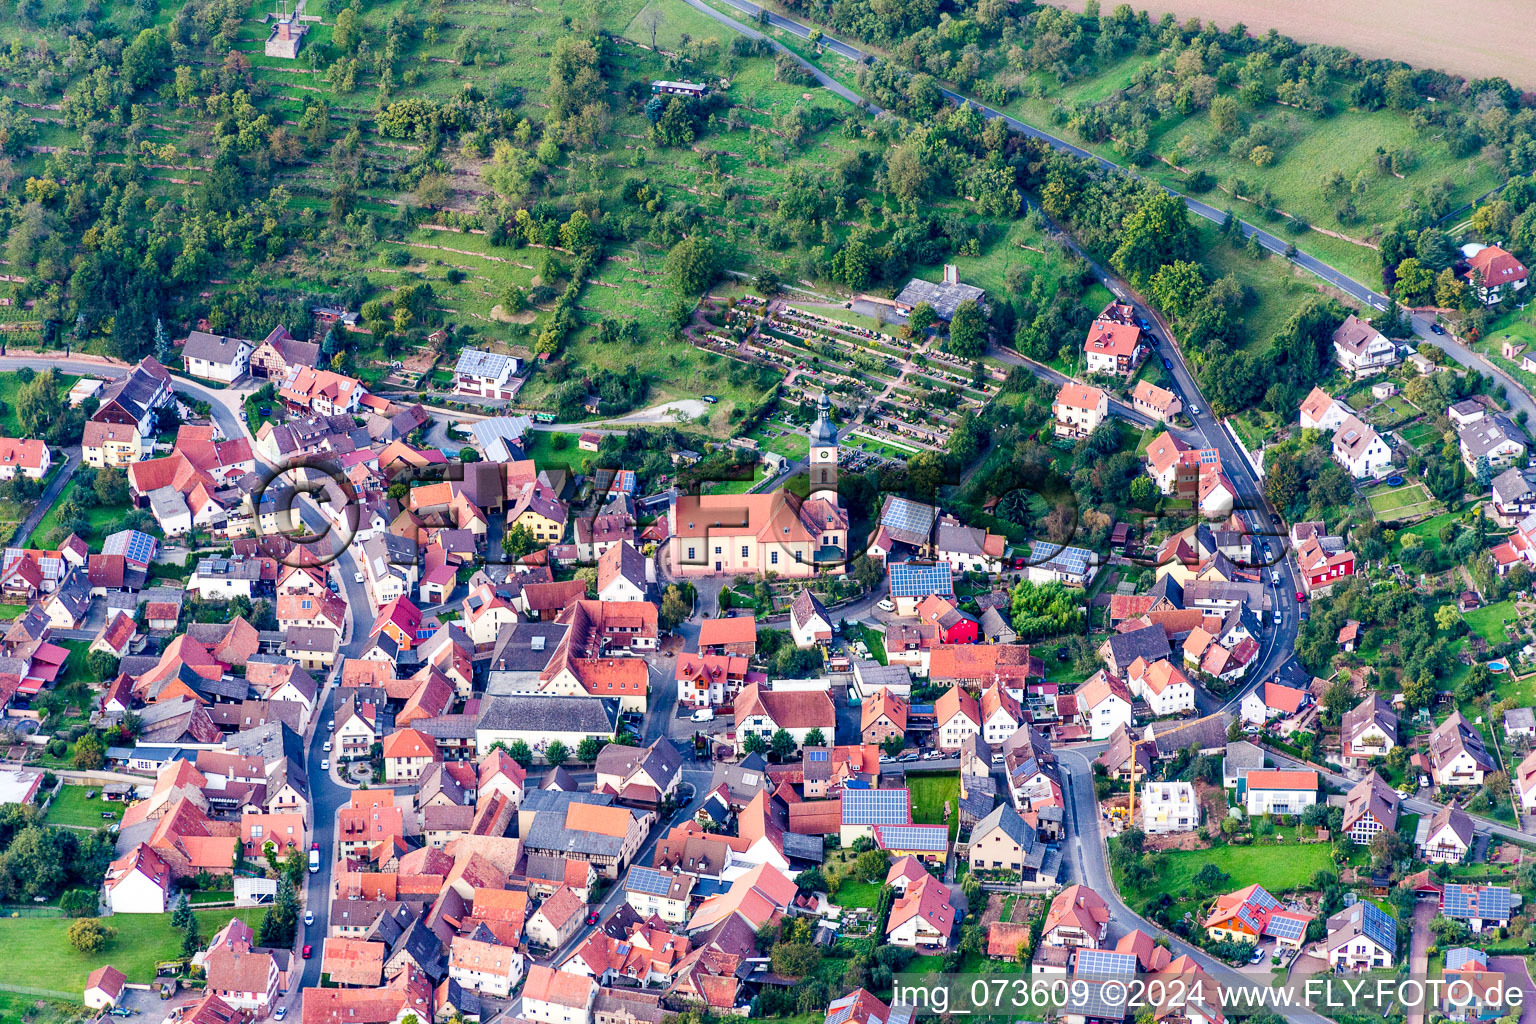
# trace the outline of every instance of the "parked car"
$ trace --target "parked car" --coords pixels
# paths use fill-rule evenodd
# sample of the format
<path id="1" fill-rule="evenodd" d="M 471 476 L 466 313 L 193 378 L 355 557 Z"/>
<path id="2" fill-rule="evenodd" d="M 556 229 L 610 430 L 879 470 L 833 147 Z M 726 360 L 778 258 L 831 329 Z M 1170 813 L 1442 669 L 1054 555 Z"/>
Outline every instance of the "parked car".
<path id="1" fill-rule="evenodd" d="M 1305 603 L 1305 596 L 1303 592 L 1298 591 L 1296 594 L 1296 599 L 1298 604 Z"/>
<path id="2" fill-rule="evenodd" d="M 932 760 L 941 759 L 945 756 L 944 751 L 936 750 L 926 752 L 922 755 L 924 760 Z"/>
<path id="3" fill-rule="evenodd" d="M 311 926 L 314 922 L 314 916 L 313 911 L 306 911 L 304 918 L 304 922 L 306 926 Z"/>
<path id="4" fill-rule="evenodd" d="M 328 739 L 323 743 L 323 752 L 327 753 L 331 752 L 332 746 L 332 741 Z"/>
<path id="5" fill-rule="evenodd" d="M 313 947 L 309 943 L 303 946 L 301 955 L 303 959 L 310 959 L 313 954 Z"/>
<path id="6" fill-rule="evenodd" d="M 320 763 L 321 770 L 328 772 L 330 768 L 330 764 L 328 759 L 322 759 Z"/>
<path id="7" fill-rule="evenodd" d="M 1255 965 L 1259 964 L 1264 958 L 1265 954 L 1262 949 L 1256 948 L 1249 960 L 1250 964 Z"/>
<path id="8" fill-rule="evenodd" d="M 365 581 L 364 573 L 359 572 L 354 575 L 354 582 L 357 584 L 363 584 Z"/>
<path id="9" fill-rule="evenodd" d="M 589 925 L 593 925 L 597 924 L 600 918 L 600 910 L 594 909 L 588 914 L 586 923 Z"/>
<path id="10" fill-rule="evenodd" d="M 894 602 L 887 598 L 886 599 L 882 599 L 877 603 L 877 607 L 882 611 L 889 612 L 894 612 L 895 608 Z"/>
<path id="11" fill-rule="evenodd" d="M 278 1006 L 273 1013 L 273 1018 L 280 1021 L 284 1019 L 287 1011 L 286 1006 Z"/>
<path id="12" fill-rule="evenodd" d="M 1447 333 L 1444 327 L 1437 323 L 1432 323 L 1430 326 L 1430 330 L 1437 335 L 1444 335 Z"/>
<path id="13" fill-rule="evenodd" d="M 910 762 L 919 760 L 921 756 L 920 752 L 915 751 L 903 754 L 897 759 L 901 762 Z"/>
<path id="14" fill-rule="evenodd" d="M 1162 357 L 1162 363 L 1165 370 L 1172 370 L 1173 365 L 1170 359 L 1166 357 Z"/>
<path id="15" fill-rule="evenodd" d="M 1280 576 L 1277 570 L 1271 570 L 1272 584 L 1278 587 L 1281 583 Z"/>

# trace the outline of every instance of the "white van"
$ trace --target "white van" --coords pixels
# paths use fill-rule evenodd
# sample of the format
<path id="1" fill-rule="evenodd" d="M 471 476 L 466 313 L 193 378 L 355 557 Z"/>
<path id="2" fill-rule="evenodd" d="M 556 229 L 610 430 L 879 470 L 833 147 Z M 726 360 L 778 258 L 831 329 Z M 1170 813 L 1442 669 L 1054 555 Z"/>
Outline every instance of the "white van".
<path id="1" fill-rule="evenodd" d="M 709 722 L 714 720 L 715 716 L 713 709 L 707 708 L 693 710 L 691 717 L 692 722 L 700 723 Z"/>

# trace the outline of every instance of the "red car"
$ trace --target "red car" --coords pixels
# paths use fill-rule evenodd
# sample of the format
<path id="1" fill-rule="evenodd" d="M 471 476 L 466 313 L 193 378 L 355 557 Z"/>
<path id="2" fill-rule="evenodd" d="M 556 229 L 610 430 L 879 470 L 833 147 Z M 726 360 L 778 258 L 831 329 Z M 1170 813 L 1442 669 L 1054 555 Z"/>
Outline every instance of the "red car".
<path id="1" fill-rule="evenodd" d="M 1303 592 L 1297 592 L 1296 597 L 1298 603 L 1304 603 L 1305 599 L 1305 596 Z"/>
<path id="2" fill-rule="evenodd" d="M 312 957 L 313 949 L 312 945 L 307 944 L 303 946 L 301 955 L 303 959 L 309 959 Z"/>
<path id="3" fill-rule="evenodd" d="M 600 918 L 600 910 L 592 910 L 587 917 L 587 925 L 593 925 L 597 924 Z"/>

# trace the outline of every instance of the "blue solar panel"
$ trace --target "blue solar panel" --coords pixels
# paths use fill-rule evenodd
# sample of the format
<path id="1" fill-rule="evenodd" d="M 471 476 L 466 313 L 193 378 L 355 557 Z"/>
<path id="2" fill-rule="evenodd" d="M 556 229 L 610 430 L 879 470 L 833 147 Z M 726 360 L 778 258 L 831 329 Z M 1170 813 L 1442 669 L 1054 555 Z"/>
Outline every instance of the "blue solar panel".
<path id="1" fill-rule="evenodd" d="M 954 595 L 952 567 L 948 562 L 924 564 L 906 562 L 891 564 L 890 569 L 890 592 L 893 597 L 906 597 L 919 598 L 931 595 L 950 596 Z"/>
<path id="2" fill-rule="evenodd" d="M 881 825 L 874 827 L 878 845 L 884 849 L 901 851 L 944 852 L 948 846 L 948 828 L 944 825 Z"/>
<path id="3" fill-rule="evenodd" d="M 910 823 L 909 793 L 905 789 L 881 789 L 877 790 L 846 790 L 842 800 L 842 823 L 856 825 L 894 825 Z"/>
<path id="4" fill-rule="evenodd" d="M 881 524 L 893 529 L 925 534 L 930 532 L 937 516 L 937 511 L 933 506 L 916 502 L 900 497 L 892 497 L 887 504 L 881 516 Z"/>
<path id="5" fill-rule="evenodd" d="M 1310 919 L 1303 919 L 1305 915 L 1291 917 L 1278 911 L 1271 913 L 1263 934 L 1280 939 L 1293 941 L 1298 940 L 1303 936 Z"/>
<path id="6" fill-rule="evenodd" d="M 1084 574 L 1093 560 L 1093 553 L 1085 549 L 1061 545 L 1046 541 L 1031 541 L 1031 558 L 1035 563 L 1043 565 L 1047 563 L 1063 571 L 1074 574 Z"/>
<path id="7" fill-rule="evenodd" d="M 1475 964 L 1483 968 L 1487 967 L 1487 955 L 1483 951 L 1465 947 L 1459 947 L 1448 950 L 1445 954 L 1445 971 L 1459 970 L 1471 964 Z"/>
<path id="8" fill-rule="evenodd" d="M 1075 969 L 1075 977 L 1098 980 L 1121 979 L 1136 973 L 1138 962 L 1134 954 L 1102 949 L 1079 948 L 1076 954 Z"/>
<path id="9" fill-rule="evenodd" d="M 1500 886 L 1483 886 L 1455 884 L 1447 884 L 1442 899 L 1442 912 L 1445 916 L 1460 919 L 1502 920 L 1510 916 L 1511 894 L 1508 888 Z"/>
<path id="10" fill-rule="evenodd" d="M 1395 952 L 1396 936 L 1396 925 L 1394 920 L 1374 904 L 1367 902 L 1362 902 L 1354 909 L 1363 913 L 1362 929 L 1365 935 L 1383 948 Z"/>
<path id="11" fill-rule="evenodd" d="M 652 895 L 666 895 L 671 887 L 673 876 L 669 873 L 650 868 L 636 866 L 631 868 L 626 879 L 626 889 Z"/>
<path id="12" fill-rule="evenodd" d="M 148 565 L 153 555 L 156 540 L 152 537 L 137 530 L 122 530 L 114 533 L 105 538 L 103 544 L 103 554 L 122 555 L 129 561 L 136 562 L 142 565 Z"/>

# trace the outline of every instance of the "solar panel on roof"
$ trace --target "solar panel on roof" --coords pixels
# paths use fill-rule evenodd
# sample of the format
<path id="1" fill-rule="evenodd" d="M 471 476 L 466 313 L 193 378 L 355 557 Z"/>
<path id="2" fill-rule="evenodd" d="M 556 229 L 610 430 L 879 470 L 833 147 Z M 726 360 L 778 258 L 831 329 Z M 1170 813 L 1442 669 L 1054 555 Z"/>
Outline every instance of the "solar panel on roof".
<path id="1" fill-rule="evenodd" d="M 924 597 L 933 594 L 947 596 L 954 594 L 952 569 L 948 561 L 932 564 L 896 563 L 890 566 L 890 592 L 893 597 Z"/>
<path id="2" fill-rule="evenodd" d="M 875 827 L 876 837 L 880 846 L 889 850 L 913 850 L 927 852 L 942 852 L 948 848 L 948 827 L 943 825 L 925 825 L 903 824 L 901 825 L 880 825 Z"/>
<path id="3" fill-rule="evenodd" d="M 1032 541 L 1031 546 L 1032 559 L 1038 563 L 1049 563 L 1071 573 L 1080 574 L 1086 571 L 1092 561 L 1093 553 L 1085 549 L 1057 544 L 1045 541 Z"/>
<path id="4" fill-rule="evenodd" d="M 1308 922 L 1300 918 L 1273 912 L 1269 918 L 1263 934 L 1283 940 L 1299 940 L 1304 933 Z"/>
<path id="5" fill-rule="evenodd" d="M 1110 950 L 1085 948 L 1079 947 L 1076 954 L 1075 976 L 1100 980 L 1117 979 L 1136 974 L 1138 960 L 1134 954 L 1117 952 Z"/>
<path id="6" fill-rule="evenodd" d="M 845 791 L 842 803 L 842 820 L 844 824 L 869 825 L 893 825 L 910 823 L 909 795 L 906 790 L 890 789 Z"/>
<path id="7" fill-rule="evenodd" d="M 1363 913 L 1362 930 L 1365 935 L 1384 949 L 1395 950 L 1396 936 L 1396 925 L 1392 918 L 1372 903 L 1363 902 L 1357 905 L 1357 910 Z"/>
<path id="8" fill-rule="evenodd" d="M 915 502 L 904 498 L 896 497 L 891 500 L 881 518 L 882 525 L 898 530 L 926 533 L 931 530 L 935 517 L 935 509 L 931 506 Z"/>
<path id="9" fill-rule="evenodd" d="M 626 888 L 639 892 L 652 895 L 665 895 L 669 892 L 673 877 L 668 873 L 654 869 L 636 866 L 631 868 L 626 879 Z"/>

